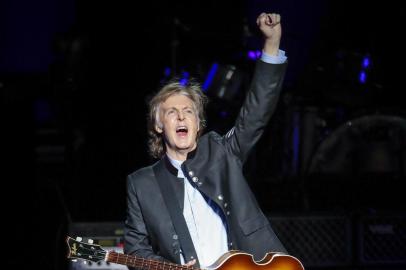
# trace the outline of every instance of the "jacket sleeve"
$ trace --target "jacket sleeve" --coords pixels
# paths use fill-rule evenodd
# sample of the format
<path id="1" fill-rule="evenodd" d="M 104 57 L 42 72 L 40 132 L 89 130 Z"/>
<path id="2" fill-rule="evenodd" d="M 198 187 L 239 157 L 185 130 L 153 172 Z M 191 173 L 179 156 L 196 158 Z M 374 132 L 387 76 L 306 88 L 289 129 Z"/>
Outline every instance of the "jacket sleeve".
<path id="1" fill-rule="evenodd" d="M 249 90 L 246 95 L 244 103 L 240 111 L 233 128 L 224 136 L 225 146 L 227 150 L 239 158 L 243 163 L 246 159 L 250 151 L 260 138 L 267 124 L 277 105 L 284 77 L 286 71 L 287 63 L 279 64 L 269 64 L 259 60 L 256 64 L 255 70 Z"/>
<path id="2" fill-rule="evenodd" d="M 150 259 L 158 260 L 162 261 L 166 259 L 154 253 L 150 242 L 150 238 L 148 234 L 138 199 L 137 193 L 132 181 L 131 182 L 131 176 L 127 178 L 127 215 L 124 228 L 124 253 Z"/>

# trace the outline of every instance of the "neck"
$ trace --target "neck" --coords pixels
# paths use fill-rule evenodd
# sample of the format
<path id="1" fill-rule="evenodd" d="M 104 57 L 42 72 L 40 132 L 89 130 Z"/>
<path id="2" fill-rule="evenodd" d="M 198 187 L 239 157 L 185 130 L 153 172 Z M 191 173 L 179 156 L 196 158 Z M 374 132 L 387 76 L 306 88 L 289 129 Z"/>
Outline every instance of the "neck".
<path id="1" fill-rule="evenodd" d="M 188 153 L 192 152 L 196 149 L 197 145 L 197 143 L 193 143 L 195 144 L 191 147 L 186 149 L 176 149 L 169 147 L 168 143 L 166 146 L 166 154 L 171 158 L 175 160 L 181 161 L 185 161 L 187 159 L 188 155 Z"/>
<path id="2" fill-rule="evenodd" d="M 179 161 L 185 161 L 187 159 L 187 155 L 190 151 L 191 150 L 185 151 L 181 151 L 177 150 L 177 151 L 167 149 L 169 150 L 166 153 L 170 158 Z"/>

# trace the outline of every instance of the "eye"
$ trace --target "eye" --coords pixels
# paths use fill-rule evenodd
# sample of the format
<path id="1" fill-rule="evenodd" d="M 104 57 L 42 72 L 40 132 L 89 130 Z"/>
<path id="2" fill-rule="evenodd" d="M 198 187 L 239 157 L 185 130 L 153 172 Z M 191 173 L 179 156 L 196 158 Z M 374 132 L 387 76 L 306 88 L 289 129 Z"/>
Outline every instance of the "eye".
<path id="1" fill-rule="evenodd" d="M 171 109 L 167 111 L 166 114 L 169 115 L 173 115 L 175 111 L 176 110 Z"/>
<path id="2" fill-rule="evenodd" d="M 192 114 L 193 116 L 194 112 L 192 109 L 187 109 L 186 108 L 185 113 Z"/>

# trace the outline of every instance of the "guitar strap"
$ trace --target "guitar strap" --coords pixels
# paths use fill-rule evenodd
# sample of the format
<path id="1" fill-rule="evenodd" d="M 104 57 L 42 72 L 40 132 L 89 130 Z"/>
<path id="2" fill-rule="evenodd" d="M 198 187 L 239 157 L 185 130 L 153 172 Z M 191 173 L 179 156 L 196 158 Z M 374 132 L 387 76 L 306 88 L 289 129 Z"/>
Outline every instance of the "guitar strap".
<path id="1" fill-rule="evenodd" d="M 152 166 L 163 197 L 166 204 L 172 220 L 176 233 L 177 233 L 183 255 L 186 262 L 196 259 L 196 264 L 192 267 L 199 267 L 199 263 L 197 255 L 188 229 L 180 206 L 175 191 L 166 171 L 158 166 Z M 161 160 L 164 162 L 166 160 Z"/>

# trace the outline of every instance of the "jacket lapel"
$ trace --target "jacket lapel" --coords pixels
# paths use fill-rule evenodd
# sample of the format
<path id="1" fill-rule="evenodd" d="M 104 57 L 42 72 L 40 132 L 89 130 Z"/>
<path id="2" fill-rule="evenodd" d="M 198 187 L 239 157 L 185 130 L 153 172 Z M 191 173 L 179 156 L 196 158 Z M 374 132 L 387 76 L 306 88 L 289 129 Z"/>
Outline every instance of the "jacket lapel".
<path id="1" fill-rule="evenodd" d="M 195 266 L 199 267 L 199 263 L 195 248 L 194 248 L 192 240 L 188 230 L 187 225 L 182 213 L 183 211 L 183 182 L 178 179 L 174 174 L 174 168 L 168 167 L 168 162 L 164 162 L 164 167 L 162 164 L 154 167 L 153 169 L 159 186 L 166 205 L 170 214 L 172 222 L 179 239 L 185 260 L 187 262 L 193 259 L 196 259 L 196 263 Z M 180 182 L 182 185 L 179 186 L 176 182 Z M 180 199 L 178 194 L 181 193 L 182 197 Z M 181 192 L 177 192 L 181 186 Z M 170 167 L 172 165 L 169 163 Z"/>
<path id="2" fill-rule="evenodd" d="M 173 167 L 169 160 L 165 157 L 164 157 L 157 163 L 155 165 L 154 171 L 157 178 L 157 181 L 163 181 L 161 180 L 169 181 L 172 186 L 173 190 L 174 190 L 180 206 L 183 212 L 184 204 L 184 179 L 181 179 L 177 178 L 177 168 Z"/>

